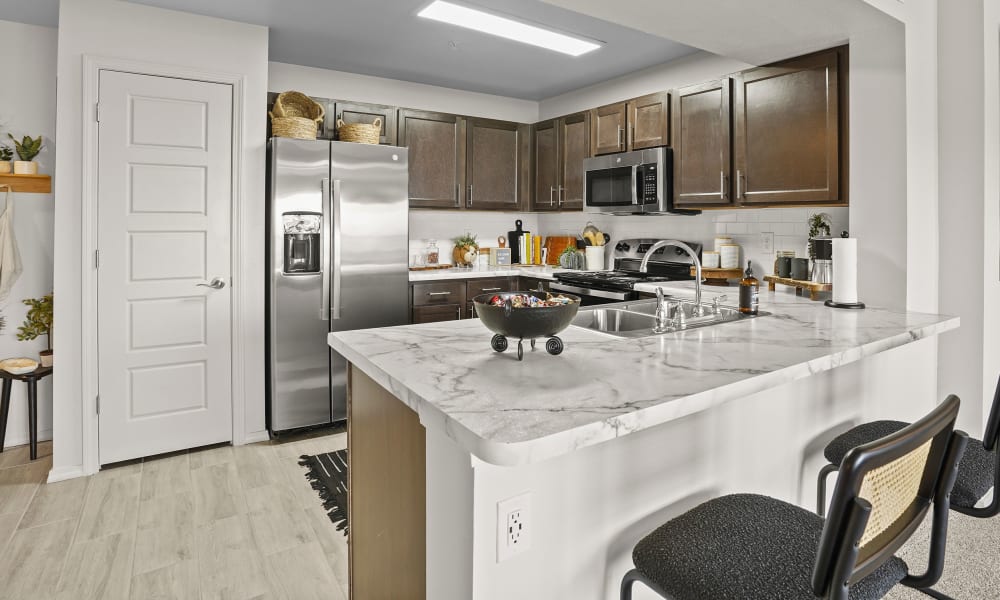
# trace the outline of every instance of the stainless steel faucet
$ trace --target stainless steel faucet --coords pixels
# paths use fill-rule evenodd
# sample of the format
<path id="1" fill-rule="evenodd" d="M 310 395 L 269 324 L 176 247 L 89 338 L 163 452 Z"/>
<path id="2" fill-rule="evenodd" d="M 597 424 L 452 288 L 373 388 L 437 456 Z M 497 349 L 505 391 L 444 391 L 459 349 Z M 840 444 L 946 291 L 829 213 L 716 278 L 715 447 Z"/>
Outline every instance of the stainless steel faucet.
<path id="1" fill-rule="evenodd" d="M 666 246 L 674 246 L 680 248 L 688 253 L 693 259 L 696 270 L 695 297 L 695 303 L 699 317 L 703 310 L 701 305 L 702 289 L 702 265 L 697 253 L 690 246 L 683 242 L 676 240 L 662 240 L 652 245 L 642 258 L 639 269 L 640 273 L 646 273 L 648 268 L 648 263 L 654 252 L 659 249 Z"/>
<path id="2" fill-rule="evenodd" d="M 668 329 L 668 313 L 666 307 L 664 306 L 665 302 L 664 293 L 662 287 L 657 287 L 656 290 L 657 301 L 655 315 L 655 323 L 653 333 L 665 333 Z"/>

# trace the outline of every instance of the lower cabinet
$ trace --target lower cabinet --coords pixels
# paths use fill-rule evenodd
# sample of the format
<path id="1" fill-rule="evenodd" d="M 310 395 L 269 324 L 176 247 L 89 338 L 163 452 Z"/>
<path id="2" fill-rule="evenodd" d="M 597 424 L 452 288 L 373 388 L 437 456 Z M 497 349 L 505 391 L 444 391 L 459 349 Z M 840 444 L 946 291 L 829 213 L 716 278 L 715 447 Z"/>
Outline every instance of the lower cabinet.
<path id="1" fill-rule="evenodd" d="M 411 324 L 456 320 L 470 318 L 476 318 L 473 300 L 478 295 L 514 290 L 518 277 L 497 277 L 495 278 L 475 278 L 414 283 L 410 287 Z"/>
<path id="2" fill-rule="evenodd" d="M 424 306 L 416 306 L 412 307 L 411 318 L 413 324 L 458 320 L 463 317 L 463 307 L 459 304 L 444 304 L 446 305 Z"/>

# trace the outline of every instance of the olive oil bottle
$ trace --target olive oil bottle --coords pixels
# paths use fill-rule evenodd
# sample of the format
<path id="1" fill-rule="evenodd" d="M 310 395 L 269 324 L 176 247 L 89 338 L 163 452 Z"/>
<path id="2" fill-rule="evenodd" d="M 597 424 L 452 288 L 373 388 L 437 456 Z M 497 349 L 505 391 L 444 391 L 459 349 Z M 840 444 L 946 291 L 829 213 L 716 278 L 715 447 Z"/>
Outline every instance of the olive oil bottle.
<path id="1" fill-rule="evenodd" d="M 742 314 L 757 315 L 759 308 L 759 281 L 755 278 L 753 274 L 751 261 L 748 261 L 748 265 L 745 271 L 744 276 L 739 285 L 739 309 Z"/>

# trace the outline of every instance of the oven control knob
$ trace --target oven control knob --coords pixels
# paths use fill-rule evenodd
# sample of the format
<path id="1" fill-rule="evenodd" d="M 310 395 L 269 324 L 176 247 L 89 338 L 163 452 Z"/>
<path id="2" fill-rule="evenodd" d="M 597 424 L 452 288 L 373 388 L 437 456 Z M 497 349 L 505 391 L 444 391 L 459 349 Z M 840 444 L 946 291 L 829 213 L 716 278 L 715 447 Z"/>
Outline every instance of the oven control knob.
<path id="1" fill-rule="evenodd" d="M 621 252 L 627 252 L 630 250 L 630 246 L 626 243 L 624 242 L 620 242 L 616 245 L 615 250 Z"/>

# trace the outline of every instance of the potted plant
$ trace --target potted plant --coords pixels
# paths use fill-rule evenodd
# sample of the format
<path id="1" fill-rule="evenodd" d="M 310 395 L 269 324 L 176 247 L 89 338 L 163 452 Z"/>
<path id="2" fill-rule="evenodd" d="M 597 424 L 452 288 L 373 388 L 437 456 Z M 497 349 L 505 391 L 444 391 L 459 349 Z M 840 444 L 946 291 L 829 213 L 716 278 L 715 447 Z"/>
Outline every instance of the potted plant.
<path id="1" fill-rule="evenodd" d="M 46 349 L 40 352 L 40 361 L 42 366 L 49 367 L 53 364 L 52 336 L 53 318 L 53 293 L 39 298 L 26 299 L 22 302 L 29 307 L 24 323 L 18 328 L 17 337 L 18 341 L 31 341 L 45 334 L 47 344 Z"/>
<path id="2" fill-rule="evenodd" d="M 7 174 L 11 173 L 11 161 L 13 157 L 13 152 L 10 147 L 4 145 L 0 145 L 0 174 Z"/>
<path id="3" fill-rule="evenodd" d="M 19 161 L 14 161 L 14 174 L 27 174 L 32 175 L 38 173 L 38 166 L 34 159 L 42 149 L 42 136 L 34 139 L 26 135 L 20 143 L 10 134 L 7 135 L 14 143 L 17 154 L 20 159 Z"/>
<path id="4" fill-rule="evenodd" d="M 809 233 L 808 250 L 810 259 L 815 259 L 816 255 L 813 240 L 818 237 L 824 236 L 828 237 L 831 235 L 832 217 L 826 213 L 815 213 L 809 217 L 807 222 L 809 226 Z"/>
<path id="5" fill-rule="evenodd" d="M 453 261 L 456 266 L 470 266 L 474 264 L 478 255 L 479 249 L 478 243 L 475 235 L 468 233 L 464 235 L 453 239 L 454 246 L 453 255 Z"/>

